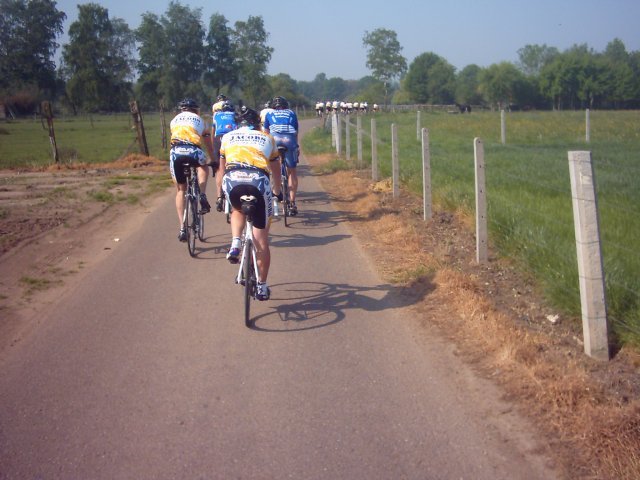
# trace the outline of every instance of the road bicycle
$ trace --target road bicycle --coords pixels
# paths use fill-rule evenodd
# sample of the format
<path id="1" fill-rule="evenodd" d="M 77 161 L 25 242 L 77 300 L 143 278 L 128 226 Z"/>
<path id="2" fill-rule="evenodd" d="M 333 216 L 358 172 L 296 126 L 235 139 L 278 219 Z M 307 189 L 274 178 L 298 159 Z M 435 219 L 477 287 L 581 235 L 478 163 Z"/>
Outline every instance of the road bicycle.
<path id="1" fill-rule="evenodd" d="M 283 145 L 279 145 L 278 150 L 280 155 L 281 163 L 281 190 L 283 198 L 282 202 L 283 206 L 282 213 L 284 220 L 285 227 L 289 226 L 288 218 L 291 216 L 291 203 L 289 191 L 288 170 L 285 161 L 287 147 Z"/>
<path id="2" fill-rule="evenodd" d="M 198 237 L 200 241 L 204 241 L 204 218 L 202 214 L 199 201 L 200 197 L 200 190 L 197 173 L 197 167 L 194 165 L 185 165 L 184 167 L 187 180 L 187 188 L 185 192 L 185 206 L 183 216 L 183 228 L 187 233 L 187 245 L 190 256 L 195 258 L 195 242 Z"/>
<path id="3" fill-rule="evenodd" d="M 257 252 L 254 241 L 253 232 L 253 220 L 257 207 L 258 198 L 254 195 L 242 195 L 240 198 L 242 211 L 246 217 L 245 227 L 242 236 L 242 248 L 239 265 L 239 268 L 235 283 L 243 286 L 244 298 L 244 317 L 246 326 L 250 327 L 251 323 L 250 318 L 250 312 L 251 300 L 256 298 L 258 275 L 257 260 Z"/>

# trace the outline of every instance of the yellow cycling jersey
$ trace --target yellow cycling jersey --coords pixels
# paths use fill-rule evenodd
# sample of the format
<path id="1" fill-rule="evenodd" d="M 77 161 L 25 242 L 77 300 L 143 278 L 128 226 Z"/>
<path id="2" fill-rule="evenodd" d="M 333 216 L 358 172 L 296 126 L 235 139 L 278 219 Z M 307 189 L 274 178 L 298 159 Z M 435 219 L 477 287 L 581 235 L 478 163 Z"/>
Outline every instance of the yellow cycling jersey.
<path id="1" fill-rule="evenodd" d="M 201 146 L 201 138 L 205 130 L 205 124 L 203 119 L 198 115 L 192 112 L 184 111 L 174 117 L 170 124 L 171 138 L 171 145 L 188 143 L 197 146 Z"/>
<path id="2" fill-rule="evenodd" d="M 212 105 L 212 113 L 214 113 L 214 114 L 219 111 L 222 111 L 222 107 L 225 101 L 223 100 L 217 102 Z"/>
<path id="3" fill-rule="evenodd" d="M 225 134 L 222 139 L 220 154 L 225 157 L 227 168 L 231 166 L 245 166 L 256 167 L 264 170 L 270 173 L 269 161 L 277 159 L 279 155 L 274 138 L 268 133 L 258 130 L 254 130 L 248 127 L 242 127 Z"/>

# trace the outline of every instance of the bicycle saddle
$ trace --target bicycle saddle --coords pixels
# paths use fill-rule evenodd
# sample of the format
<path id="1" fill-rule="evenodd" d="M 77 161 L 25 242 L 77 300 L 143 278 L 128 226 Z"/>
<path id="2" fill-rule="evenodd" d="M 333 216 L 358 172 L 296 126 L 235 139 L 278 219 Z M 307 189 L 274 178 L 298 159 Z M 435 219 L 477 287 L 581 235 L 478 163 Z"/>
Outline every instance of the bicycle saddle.
<path id="1" fill-rule="evenodd" d="M 255 195 L 245 195 L 240 196 L 241 206 L 242 212 L 246 215 L 252 217 L 255 212 L 258 199 Z"/>

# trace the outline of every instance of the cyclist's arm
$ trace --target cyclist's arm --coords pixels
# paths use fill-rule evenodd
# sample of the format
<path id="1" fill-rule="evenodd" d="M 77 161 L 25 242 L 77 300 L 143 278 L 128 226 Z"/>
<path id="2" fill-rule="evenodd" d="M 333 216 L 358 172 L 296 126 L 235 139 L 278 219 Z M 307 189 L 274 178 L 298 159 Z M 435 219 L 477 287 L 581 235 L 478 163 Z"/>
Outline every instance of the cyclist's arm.
<path id="1" fill-rule="evenodd" d="M 214 155 L 213 144 L 211 135 L 207 132 L 205 132 L 202 137 L 202 139 L 208 155 L 211 161 L 215 160 L 214 159 Z"/>

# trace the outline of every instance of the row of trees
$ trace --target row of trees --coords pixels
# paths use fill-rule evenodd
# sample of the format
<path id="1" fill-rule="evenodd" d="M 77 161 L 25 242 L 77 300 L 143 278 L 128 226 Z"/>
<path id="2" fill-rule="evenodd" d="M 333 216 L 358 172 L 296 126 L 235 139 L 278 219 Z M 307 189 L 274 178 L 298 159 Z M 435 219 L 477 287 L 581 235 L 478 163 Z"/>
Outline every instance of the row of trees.
<path id="1" fill-rule="evenodd" d="M 163 15 L 144 13 L 139 28 L 132 30 L 122 19 L 109 17 L 108 10 L 96 3 L 78 4 L 78 17 L 68 30 L 69 42 L 62 46 L 62 61 L 58 69 L 53 61 L 66 14 L 57 10 L 55 0 L 0 0 L 0 100 L 25 113 L 33 111 L 42 99 L 52 100 L 75 111 L 115 111 L 127 109 L 130 98 L 136 97 L 146 109 L 156 109 L 161 102 L 170 108 L 181 98 L 188 95 L 208 103 L 221 92 L 252 105 L 259 105 L 275 94 L 284 95 L 297 105 L 314 103 L 318 100 L 350 100 L 374 103 L 462 104 L 485 105 L 495 108 L 640 108 L 640 51 L 628 52 L 621 40 L 615 38 L 601 54 L 581 44 L 562 52 L 545 45 L 528 45 L 518 51 L 519 63 L 502 62 L 485 68 L 470 64 L 458 72 L 447 60 L 432 52 L 421 53 L 408 65 L 394 31 L 382 28 L 363 34 L 363 43 L 367 50 L 366 64 L 372 74 L 357 80 L 348 80 L 319 73 L 313 81 L 297 81 L 284 72 L 272 77 L 266 73 L 273 52 L 261 16 L 252 16 L 231 26 L 222 14 L 211 15 L 207 29 L 203 22 L 201 9 L 193 9 L 173 0 Z"/>

